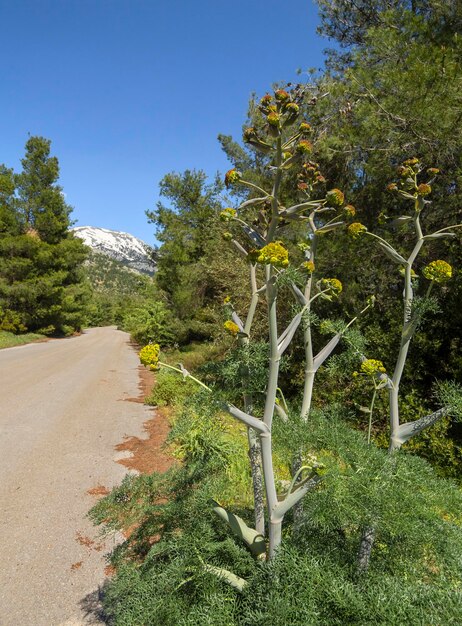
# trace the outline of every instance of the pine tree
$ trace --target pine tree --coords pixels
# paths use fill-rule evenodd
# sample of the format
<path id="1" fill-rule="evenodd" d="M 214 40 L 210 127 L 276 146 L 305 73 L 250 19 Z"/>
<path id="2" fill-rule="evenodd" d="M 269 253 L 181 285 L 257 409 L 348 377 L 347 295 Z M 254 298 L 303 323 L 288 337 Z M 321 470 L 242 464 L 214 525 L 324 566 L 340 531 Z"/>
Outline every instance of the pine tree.
<path id="1" fill-rule="evenodd" d="M 26 155 L 22 161 L 23 171 L 17 175 L 3 166 L 0 172 L 0 260 L 0 303 L 3 319 L 0 323 L 4 329 L 16 331 L 35 330 L 50 334 L 68 334 L 82 326 L 87 291 L 80 268 L 87 254 L 83 243 L 69 232 L 71 207 L 66 204 L 61 187 L 57 183 L 59 176 L 59 166 L 57 158 L 50 155 L 50 141 L 40 137 L 31 137 L 26 144 Z"/>

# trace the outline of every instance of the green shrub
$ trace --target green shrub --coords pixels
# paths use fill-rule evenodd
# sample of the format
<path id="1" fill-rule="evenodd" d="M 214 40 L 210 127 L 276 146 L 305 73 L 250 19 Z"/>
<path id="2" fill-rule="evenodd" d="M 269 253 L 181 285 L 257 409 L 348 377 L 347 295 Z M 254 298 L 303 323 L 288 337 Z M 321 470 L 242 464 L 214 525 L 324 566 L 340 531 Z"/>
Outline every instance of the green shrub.
<path id="1" fill-rule="evenodd" d="M 2 310 L 0 307 L 0 330 L 2 331 L 11 332 L 16 334 L 26 332 L 27 328 L 23 321 L 21 314 L 15 311 L 9 310 L 10 309 Z"/>
<path id="2" fill-rule="evenodd" d="M 134 341 L 141 345 L 145 345 L 151 342 L 161 343 L 163 345 L 168 345 L 176 341 L 174 331 L 170 323 L 170 313 L 164 303 L 160 301 L 155 301 L 129 310 L 122 318 L 120 326 L 125 330 L 130 333 Z"/>
<path id="3" fill-rule="evenodd" d="M 170 436 L 172 443 L 179 445 L 186 462 L 166 475 L 130 476 L 92 510 L 92 519 L 113 529 L 132 527 L 136 530 L 111 556 L 119 571 L 108 584 L 103 603 L 114 625 L 187 626 L 224 624 L 228 626 L 327 626 L 380 624 L 386 626 L 459 624 L 462 620 L 462 576 L 460 556 L 462 552 L 462 492 L 449 480 L 438 478 L 427 462 L 402 451 L 390 458 L 386 452 L 365 444 L 364 436 L 350 428 L 338 408 L 313 414 L 308 429 L 305 423 L 276 423 L 281 456 L 301 445 L 326 465 L 322 485 L 304 500 L 304 517 L 296 533 L 288 519 L 283 546 L 271 562 L 259 564 L 232 534 L 227 525 L 213 513 L 211 502 L 227 493 L 236 513 L 251 524 L 251 498 L 241 498 L 251 478 L 238 482 L 235 458 L 245 459 L 246 451 L 242 432 L 235 433 L 226 419 L 222 420 L 201 393 L 191 402 L 187 402 Z M 362 528 L 373 519 L 377 534 L 370 570 L 366 576 L 358 575 L 355 564 Z M 249 582 L 242 595 L 204 569 L 204 563 L 228 569 Z"/>
<path id="4" fill-rule="evenodd" d="M 198 389 L 197 384 L 189 379 L 184 379 L 176 373 L 165 370 L 161 370 L 156 373 L 156 381 L 151 393 L 145 400 L 146 404 L 157 406 L 168 406 L 180 404 L 187 398 L 197 393 Z"/>

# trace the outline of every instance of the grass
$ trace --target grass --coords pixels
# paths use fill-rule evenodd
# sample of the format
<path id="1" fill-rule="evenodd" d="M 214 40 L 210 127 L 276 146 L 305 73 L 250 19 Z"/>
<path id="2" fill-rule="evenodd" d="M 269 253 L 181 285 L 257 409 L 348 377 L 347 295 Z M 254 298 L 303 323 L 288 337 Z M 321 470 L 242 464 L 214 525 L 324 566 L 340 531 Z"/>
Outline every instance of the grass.
<path id="1" fill-rule="evenodd" d="M 192 372 L 206 363 L 222 355 L 224 348 L 220 343 L 205 343 L 193 342 L 178 349 L 167 350 L 162 356 L 166 363 L 171 365 L 175 365 L 180 362 L 184 365 L 184 367 Z"/>
<path id="2" fill-rule="evenodd" d="M 13 347 L 45 339 L 45 337 L 42 335 L 34 333 L 28 333 L 20 335 L 16 335 L 12 333 L 5 331 L 0 331 L 0 349 Z"/>

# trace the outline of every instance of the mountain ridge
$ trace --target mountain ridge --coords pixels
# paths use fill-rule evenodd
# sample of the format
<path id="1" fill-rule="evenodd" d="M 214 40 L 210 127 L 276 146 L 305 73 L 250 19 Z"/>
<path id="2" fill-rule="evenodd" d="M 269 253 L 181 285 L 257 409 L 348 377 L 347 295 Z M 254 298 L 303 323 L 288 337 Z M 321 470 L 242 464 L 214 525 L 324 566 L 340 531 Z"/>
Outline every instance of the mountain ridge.
<path id="1" fill-rule="evenodd" d="M 90 226 L 78 226 L 71 229 L 75 236 L 83 240 L 85 244 L 91 248 L 94 252 L 105 255 L 134 271 L 143 274 L 153 275 L 156 270 L 156 266 L 157 250 L 140 239 L 126 232 L 110 230 L 106 228 Z"/>

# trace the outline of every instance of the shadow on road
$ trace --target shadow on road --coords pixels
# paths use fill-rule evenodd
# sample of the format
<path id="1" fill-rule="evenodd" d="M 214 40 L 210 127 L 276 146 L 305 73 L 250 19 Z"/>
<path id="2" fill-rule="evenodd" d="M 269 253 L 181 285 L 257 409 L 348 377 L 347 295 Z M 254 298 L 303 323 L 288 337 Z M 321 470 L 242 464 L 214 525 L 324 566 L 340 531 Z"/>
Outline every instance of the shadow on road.
<path id="1" fill-rule="evenodd" d="M 108 616 L 106 615 L 102 606 L 102 600 L 108 583 L 106 582 L 93 592 L 84 597 L 79 603 L 81 609 L 84 614 L 88 624 L 104 624 L 109 626 L 111 623 Z"/>

